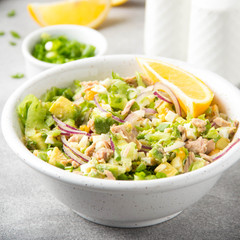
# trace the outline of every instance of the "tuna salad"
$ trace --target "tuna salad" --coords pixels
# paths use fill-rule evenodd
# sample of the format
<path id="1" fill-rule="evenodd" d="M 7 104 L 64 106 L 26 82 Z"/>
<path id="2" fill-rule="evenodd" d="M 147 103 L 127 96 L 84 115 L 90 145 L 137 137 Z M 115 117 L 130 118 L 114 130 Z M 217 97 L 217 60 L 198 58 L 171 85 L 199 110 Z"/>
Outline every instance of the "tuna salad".
<path id="1" fill-rule="evenodd" d="M 113 72 L 112 77 L 99 81 L 75 81 L 69 88 L 60 88 L 54 87 L 50 89 L 39 99 L 33 95 L 29 95 L 18 105 L 17 110 L 23 133 L 23 140 L 26 146 L 34 155 L 50 164 L 67 171 L 77 174 L 96 178 L 116 180 L 147 180 L 170 177 L 196 170 L 209 164 L 218 159 L 240 140 L 233 138 L 238 126 L 238 122 L 231 119 L 225 114 L 220 112 L 216 104 L 210 106 L 205 113 L 195 118 L 188 113 L 183 112 L 177 98 L 169 88 L 161 83 L 149 86 L 150 80 L 138 72 L 136 76 L 124 78 Z"/>

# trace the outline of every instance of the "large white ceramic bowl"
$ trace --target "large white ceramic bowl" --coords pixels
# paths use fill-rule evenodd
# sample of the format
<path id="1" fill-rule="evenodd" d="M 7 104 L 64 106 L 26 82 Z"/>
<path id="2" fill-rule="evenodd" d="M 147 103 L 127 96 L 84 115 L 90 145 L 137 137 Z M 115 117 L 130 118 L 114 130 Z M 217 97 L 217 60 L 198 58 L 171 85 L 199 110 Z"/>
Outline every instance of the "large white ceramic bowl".
<path id="1" fill-rule="evenodd" d="M 31 167 L 36 171 L 36 175 L 41 181 L 50 191 L 54 195 L 62 202 L 83 217 L 91 221 L 101 224 L 119 227 L 138 227 L 151 225 L 165 221 L 175 216 L 183 210 L 200 199 L 210 190 L 220 177 L 222 173 L 226 170 L 238 160 L 240 156 L 239 145 L 236 145 L 220 159 L 213 163 L 198 170 L 181 175 L 163 179 L 138 181 L 115 181 L 91 178 L 78 175 L 64 171 L 49 164 L 36 157 L 26 148 L 21 140 L 21 133 L 16 112 L 16 106 L 26 95 L 32 93 L 39 97 L 43 93 L 52 86 L 64 87 L 69 85 L 74 80 L 100 80 L 110 76 L 112 71 L 118 72 L 122 76 L 130 76 L 140 70 L 135 58 L 135 56 L 125 55 L 117 55 L 115 56 L 106 56 L 68 63 L 44 72 L 27 82 L 21 87 L 14 92 L 5 105 L 2 116 L 2 129 L 6 140 L 9 145 L 22 161 Z M 219 76 L 210 72 L 194 68 L 189 66 L 185 63 L 163 58 L 162 60 L 172 63 L 185 69 L 199 77 L 214 91 L 216 100 L 228 115 L 233 119 L 240 119 L 240 111 L 239 107 L 240 97 L 240 91 L 230 83 Z M 239 137 L 240 134 L 239 129 L 235 136 Z"/>
<path id="2" fill-rule="evenodd" d="M 92 29 L 88 27 L 77 25 L 64 25 L 56 25 L 52 26 L 44 27 L 32 32 L 28 35 L 26 37 L 23 42 L 22 47 L 22 52 L 25 60 L 26 72 L 27 76 L 30 78 L 43 71 L 48 69 L 60 65 L 58 64 L 49 63 L 39 60 L 31 55 L 34 47 L 36 43 L 40 42 L 40 38 L 42 33 L 47 33 L 53 36 L 65 36 L 71 40 L 76 40 L 83 43 L 90 44 L 96 47 L 95 53 L 95 57 L 100 56 L 106 53 L 107 47 L 107 42 L 105 38 L 101 33 L 96 30 Z"/>

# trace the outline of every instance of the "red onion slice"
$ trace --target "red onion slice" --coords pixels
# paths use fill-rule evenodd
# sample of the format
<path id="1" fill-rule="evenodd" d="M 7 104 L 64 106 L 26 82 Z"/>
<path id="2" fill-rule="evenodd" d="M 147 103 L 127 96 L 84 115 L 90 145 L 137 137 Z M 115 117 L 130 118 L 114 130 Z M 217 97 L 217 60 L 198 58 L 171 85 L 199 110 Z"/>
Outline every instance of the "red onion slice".
<path id="1" fill-rule="evenodd" d="M 118 122 L 122 123 L 126 122 L 125 121 L 121 119 L 116 116 L 112 115 L 112 118 Z"/>
<path id="2" fill-rule="evenodd" d="M 176 96 L 172 91 L 170 88 L 163 84 L 159 82 L 155 84 L 154 87 L 155 90 L 162 90 L 168 94 L 172 101 L 175 107 L 176 111 L 176 113 L 180 116 L 182 115 L 181 110 L 181 108 L 178 100 Z"/>
<path id="3" fill-rule="evenodd" d="M 54 120 L 57 124 L 58 128 L 62 131 L 63 135 L 72 134 L 81 134 L 89 136 L 90 136 L 92 135 L 84 131 L 78 130 L 78 129 L 71 126 L 63 122 L 57 118 L 53 115 L 52 116 Z"/>
<path id="4" fill-rule="evenodd" d="M 63 132 L 62 130 L 61 135 L 70 136 L 70 133 L 68 133 L 64 131 Z"/>
<path id="5" fill-rule="evenodd" d="M 79 130 L 63 122 L 57 118 L 53 115 L 52 116 L 54 120 L 58 125 L 63 126 L 67 128 L 68 128 L 75 130 Z"/>
<path id="6" fill-rule="evenodd" d="M 146 145 L 142 145 L 143 150 L 144 149 L 151 150 L 153 148 L 151 147 Z"/>
<path id="7" fill-rule="evenodd" d="M 137 102 L 139 103 L 142 99 L 152 94 L 152 91 L 148 90 L 149 91 L 144 91 L 137 96 L 136 101 Z"/>
<path id="8" fill-rule="evenodd" d="M 168 103 L 172 104 L 172 102 L 165 97 L 163 95 L 156 91 L 154 91 L 153 94 L 160 99 Z"/>
<path id="9" fill-rule="evenodd" d="M 72 153 L 72 151 L 64 145 L 63 144 L 63 149 L 66 155 L 71 159 L 81 165 L 82 164 L 86 163 L 82 161 L 82 160 Z"/>
<path id="10" fill-rule="evenodd" d="M 95 104 L 100 111 L 108 113 L 109 111 L 106 110 L 101 107 L 97 100 L 97 94 L 96 96 L 95 94 L 94 99 Z M 118 122 L 122 123 L 126 122 L 125 121 L 121 119 L 116 116 L 115 117 L 112 113 L 112 118 Z"/>
<path id="11" fill-rule="evenodd" d="M 87 162 L 91 160 L 91 158 L 85 155 L 76 149 L 73 149 L 69 144 L 67 141 L 65 136 L 61 136 L 61 140 L 62 140 L 64 146 L 71 150 L 71 151 L 75 156 L 76 157 L 80 158 Z"/>
<path id="12" fill-rule="evenodd" d="M 88 136 L 91 136 L 91 134 L 89 134 L 89 133 L 78 130 L 67 130 L 58 125 L 58 128 L 62 131 L 61 135 L 65 135 L 76 134 L 80 134 Z"/>
<path id="13" fill-rule="evenodd" d="M 113 151 L 114 153 L 115 151 L 115 147 L 111 137 L 110 138 L 110 144 Z"/>
<path id="14" fill-rule="evenodd" d="M 216 125 L 216 123 L 214 121 L 211 125 L 211 127 L 215 127 Z"/>
<path id="15" fill-rule="evenodd" d="M 238 138 L 234 140 L 221 152 L 221 153 L 211 160 L 214 161 L 215 161 L 223 156 L 231 149 L 239 142 L 240 142 L 240 139 Z"/>
<path id="16" fill-rule="evenodd" d="M 138 110 L 136 111 L 131 113 L 125 118 L 125 122 L 129 122 L 133 124 L 135 124 L 137 121 L 145 116 L 145 111 L 143 110 Z"/>

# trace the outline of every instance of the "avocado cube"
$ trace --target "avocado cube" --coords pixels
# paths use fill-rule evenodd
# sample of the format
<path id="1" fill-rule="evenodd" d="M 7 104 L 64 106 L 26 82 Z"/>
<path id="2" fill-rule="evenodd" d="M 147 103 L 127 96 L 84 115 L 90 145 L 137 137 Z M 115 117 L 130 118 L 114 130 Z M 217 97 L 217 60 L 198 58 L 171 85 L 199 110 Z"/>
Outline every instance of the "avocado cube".
<path id="1" fill-rule="evenodd" d="M 167 162 L 163 162 L 165 163 L 161 163 L 154 171 L 155 173 L 160 172 L 164 173 L 168 176 L 166 177 L 170 177 L 176 175 L 178 173 L 177 169 L 172 166 L 172 165 Z"/>
<path id="2" fill-rule="evenodd" d="M 226 138 L 222 137 L 216 142 L 216 148 L 222 150 L 230 143 L 230 140 Z"/>
<path id="3" fill-rule="evenodd" d="M 68 160 L 63 153 L 63 152 L 60 151 L 58 147 L 55 147 L 52 151 L 49 158 L 49 162 L 50 164 L 64 169 L 64 165 L 62 161 L 66 161 Z"/>
<path id="4" fill-rule="evenodd" d="M 66 98 L 62 96 L 56 100 L 50 108 L 49 111 L 58 118 L 64 121 L 68 119 L 72 119 L 75 118 L 77 111 L 76 107 L 74 106 L 73 102 L 72 102 Z"/>
<path id="5" fill-rule="evenodd" d="M 28 140 L 32 141 L 36 144 L 36 148 L 40 150 L 46 150 L 47 148 L 47 144 L 45 143 L 45 139 L 43 137 L 41 133 L 37 133 L 33 135 L 29 137 L 28 136 Z"/>

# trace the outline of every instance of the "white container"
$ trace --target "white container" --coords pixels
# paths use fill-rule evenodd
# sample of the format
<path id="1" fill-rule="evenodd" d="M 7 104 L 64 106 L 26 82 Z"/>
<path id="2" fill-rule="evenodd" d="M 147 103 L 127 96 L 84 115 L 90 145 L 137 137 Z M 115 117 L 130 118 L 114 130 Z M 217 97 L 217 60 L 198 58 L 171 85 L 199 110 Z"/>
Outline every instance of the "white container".
<path id="1" fill-rule="evenodd" d="M 167 57 L 174 58 L 182 60 L 186 60 L 187 55 L 188 37 L 190 10 L 191 0 L 146 0 L 145 19 L 144 42 L 144 52 L 146 55 Z"/>
<path id="2" fill-rule="evenodd" d="M 101 80 L 110 76 L 113 70 L 117 72 L 122 76 L 129 76 L 134 75 L 136 71 L 141 71 L 134 55 L 114 55 L 91 58 L 64 64 L 44 72 L 40 74 L 28 81 L 15 91 L 8 100 L 2 113 L 2 128 L 3 134 L 8 144 L 21 160 L 36 171 L 36 176 L 49 190 L 54 196 L 81 216 L 91 221 L 101 224 L 118 227 L 139 227 L 153 225 L 170 219 L 197 201 L 202 197 L 210 190 L 220 177 L 222 173 L 239 160 L 240 156 L 239 144 L 234 147 L 218 160 L 198 170 L 180 175 L 163 179 L 136 181 L 116 181 L 87 177 L 67 172 L 51 165 L 33 155 L 23 144 L 16 108 L 20 101 L 28 94 L 32 93 L 38 97 L 42 95 L 45 91 L 53 86 L 62 87 L 67 87 L 76 79 L 83 81 L 100 79 Z M 233 85 L 216 74 L 207 71 L 194 68 L 185 63 L 168 59 L 159 58 L 160 60 L 168 62 L 180 67 L 197 76 L 203 81 L 213 90 L 218 103 L 226 112 L 230 118 L 240 120 L 240 111 L 239 107 L 240 97 L 240 91 Z M 240 137 L 239 128 L 235 136 Z M 8 160 L 11 161 L 11 155 Z"/>
<path id="3" fill-rule="evenodd" d="M 32 56 L 32 52 L 35 45 L 37 43 L 40 41 L 40 37 L 42 33 L 47 33 L 53 36 L 65 36 L 71 40 L 76 40 L 83 43 L 90 44 L 96 47 L 96 53 L 95 57 L 99 56 L 104 55 L 107 49 L 107 42 L 104 36 L 99 32 L 91 28 L 77 25 L 53 25 L 55 26 L 44 27 L 37 30 L 29 34 L 24 40 L 22 46 L 22 52 L 25 59 L 26 71 L 27 77 L 30 78 L 43 71 L 56 66 L 59 66 L 59 64 L 48 63 L 43 61 L 41 61 Z"/>
<path id="4" fill-rule="evenodd" d="M 188 62 L 197 66 L 203 68 L 216 72 L 229 80 L 236 85 L 240 85 L 240 57 L 240 4 L 240 0 L 192 0 L 192 6 L 191 11 L 189 41 Z"/>

